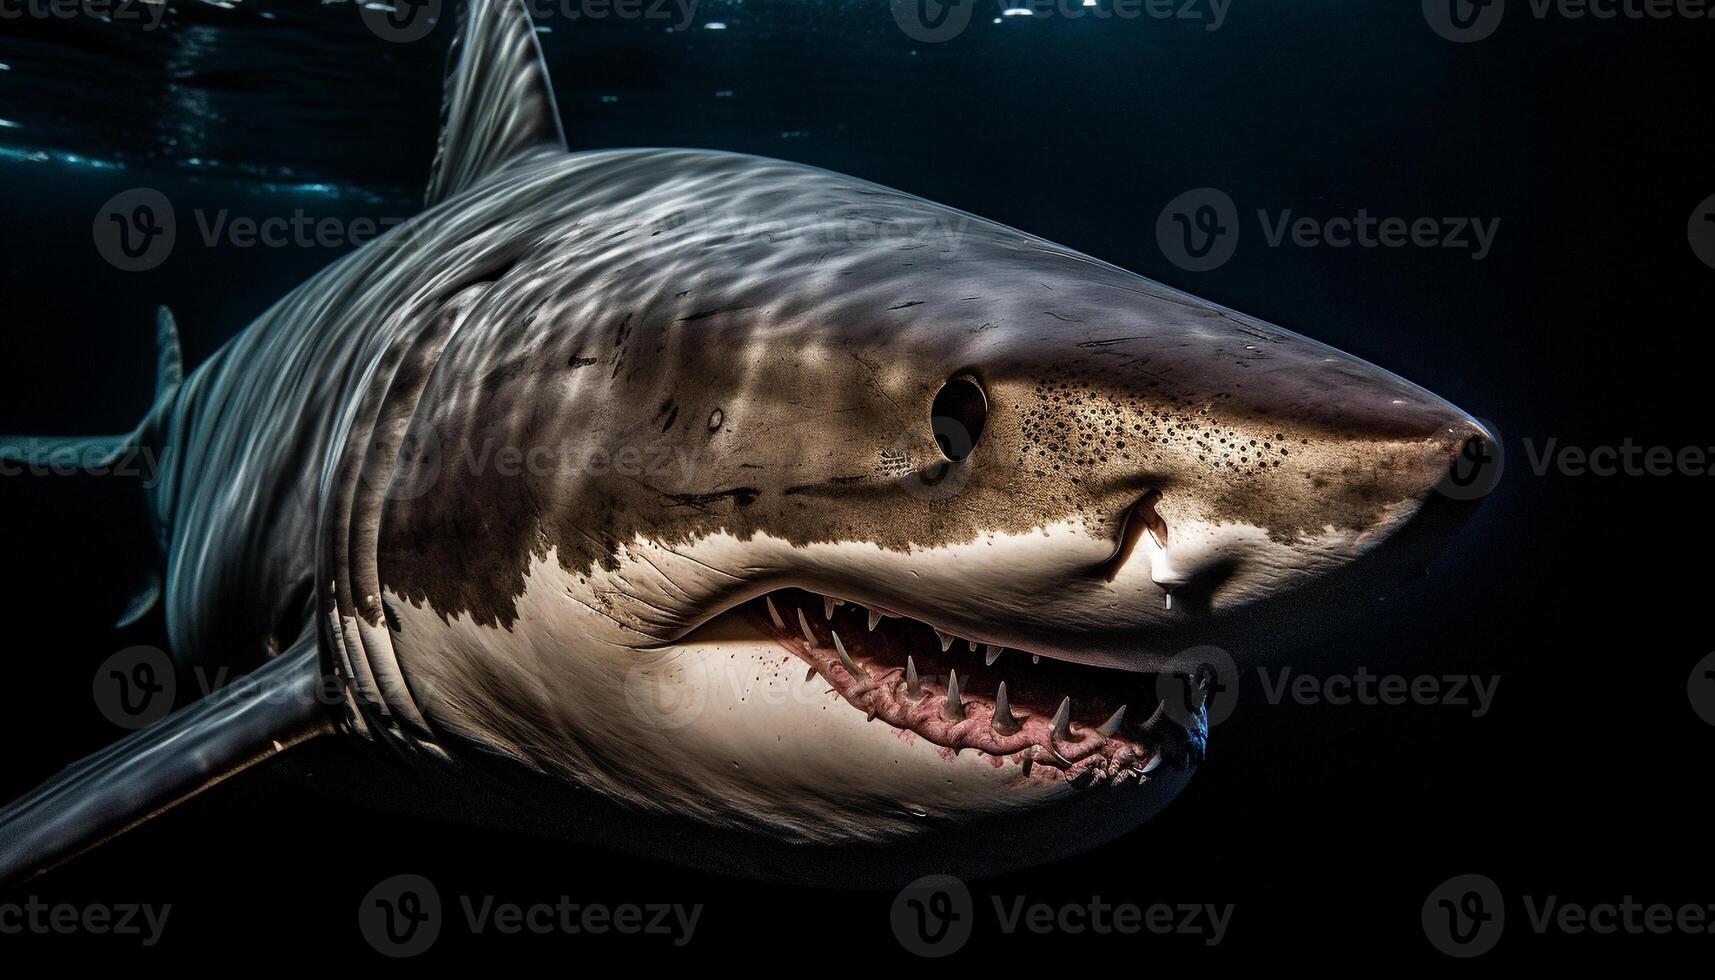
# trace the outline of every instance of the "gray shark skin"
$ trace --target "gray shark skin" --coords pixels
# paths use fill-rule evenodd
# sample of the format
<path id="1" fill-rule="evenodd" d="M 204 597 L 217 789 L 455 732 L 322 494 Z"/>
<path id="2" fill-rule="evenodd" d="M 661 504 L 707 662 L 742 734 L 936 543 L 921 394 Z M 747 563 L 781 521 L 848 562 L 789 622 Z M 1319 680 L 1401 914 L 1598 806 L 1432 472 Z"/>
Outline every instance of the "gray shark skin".
<path id="1" fill-rule="evenodd" d="M 196 371 L 180 379 L 170 318 L 163 318 L 162 396 L 136 432 L 91 445 L 150 450 L 163 462 L 147 502 L 163 543 L 166 628 L 181 663 L 259 667 L 239 693 L 219 692 L 81 763 L 0 813 L 0 881 L 36 874 L 237 771 L 314 739 L 322 752 L 391 757 L 388 780 L 423 808 L 456 796 L 488 822 L 610 843 L 656 857 L 754 874 L 872 883 L 941 870 L 989 873 L 1087 848 L 1138 826 L 1174 797 L 1202 757 L 1207 731 L 1201 687 L 1170 706 L 1154 681 L 1184 648 L 1216 641 L 1256 657 L 1285 630 L 1371 596 L 1393 571 L 1417 571 L 1470 507 L 1434 492 L 1460 453 L 1490 438 L 1472 418 L 1413 384 L 1333 349 L 1013 229 L 860 180 L 780 161 L 686 149 L 567 153 L 527 14 L 514 0 L 474 2 L 459 37 L 428 210 L 298 287 Z M 981 854 L 936 851 L 981 827 Z M 0 457 L 29 459 L 25 443 L 0 441 Z"/>

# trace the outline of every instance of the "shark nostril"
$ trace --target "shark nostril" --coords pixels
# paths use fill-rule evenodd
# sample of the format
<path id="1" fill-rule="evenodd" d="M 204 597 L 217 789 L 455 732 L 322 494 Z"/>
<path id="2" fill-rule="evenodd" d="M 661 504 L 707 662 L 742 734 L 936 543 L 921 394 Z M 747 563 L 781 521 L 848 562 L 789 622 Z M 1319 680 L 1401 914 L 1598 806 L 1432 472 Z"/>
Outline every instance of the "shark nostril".
<path id="1" fill-rule="evenodd" d="M 1119 537 L 1115 553 L 1108 561 L 1106 576 L 1108 581 L 1113 581 L 1135 550 L 1142 536 L 1146 533 L 1150 534 L 1158 546 L 1165 550 L 1168 542 L 1168 527 L 1155 508 L 1161 497 L 1160 491 L 1152 489 L 1140 498 L 1127 510 L 1122 518 Z"/>

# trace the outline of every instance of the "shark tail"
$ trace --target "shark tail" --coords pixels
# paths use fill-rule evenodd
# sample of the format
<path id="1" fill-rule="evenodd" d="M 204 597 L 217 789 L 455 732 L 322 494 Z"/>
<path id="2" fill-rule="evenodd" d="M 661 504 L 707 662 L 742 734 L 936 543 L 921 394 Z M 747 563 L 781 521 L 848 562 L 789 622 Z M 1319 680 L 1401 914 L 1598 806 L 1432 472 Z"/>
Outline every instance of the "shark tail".
<path id="1" fill-rule="evenodd" d="M 114 435 L 58 437 L 0 435 L 0 476 L 24 473 L 60 475 L 76 474 L 135 476 L 142 479 L 148 492 L 161 475 L 155 471 L 161 447 L 158 435 L 161 420 L 184 381 L 183 361 L 177 324 L 169 308 L 160 306 L 156 318 L 156 380 L 153 404 L 142 422 L 130 432 Z M 121 627 L 131 625 L 151 610 L 160 598 L 162 586 L 159 569 L 151 568 L 116 625 Z"/>

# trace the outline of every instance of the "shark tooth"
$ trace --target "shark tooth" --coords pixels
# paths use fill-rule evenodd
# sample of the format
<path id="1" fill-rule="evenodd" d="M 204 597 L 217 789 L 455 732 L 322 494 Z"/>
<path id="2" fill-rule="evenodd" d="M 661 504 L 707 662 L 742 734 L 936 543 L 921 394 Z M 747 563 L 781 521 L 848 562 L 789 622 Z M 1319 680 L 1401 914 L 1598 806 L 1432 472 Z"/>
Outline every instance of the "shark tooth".
<path id="1" fill-rule="evenodd" d="M 824 616 L 825 619 L 831 619 L 836 602 L 834 598 L 830 596 L 823 596 Z"/>
<path id="2" fill-rule="evenodd" d="M 1020 726 L 1018 719 L 1011 712 L 1005 681 L 999 684 L 995 699 L 995 709 L 991 719 L 991 726 L 996 732 L 1004 735 L 1016 732 Z"/>
<path id="3" fill-rule="evenodd" d="M 1036 654 L 1031 654 L 1031 663 L 1034 665 L 1040 663 L 1040 655 Z"/>
<path id="4" fill-rule="evenodd" d="M 806 674 L 804 679 L 806 683 L 810 682 L 816 675 L 816 669 L 812 664 L 807 670 Z"/>
<path id="5" fill-rule="evenodd" d="M 1066 696 L 1057 709 L 1050 723 L 1052 738 L 1063 741 L 1070 740 L 1070 697 Z"/>
<path id="6" fill-rule="evenodd" d="M 976 652 L 978 649 L 978 642 L 973 639 L 967 639 L 966 641 L 970 652 Z"/>
<path id="7" fill-rule="evenodd" d="M 814 636 L 809 626 L 803 610 L 800 608 L 796 610 L 798 620 L 802 633 L 810 647 L 814 648 L 816 644 Z"/>
<path id="8" fill-rule="evenodd" d="M 1159 702 L 1157 707 L 1150 717 L 1143 723 L 1142 730 L 1146 734 L 1152 732 L 1162 721 L 1166 715 L 1165 706 L 1165 700 Z"/>
<path id="9" fill-rule="evenodd" d="M 960 696 L 956 671 L 950 669 L 946 699 L 943 708 L 943 716 L 947 719 L 953 721 L 963 720 L 966 714 Z"/>
<path id="10" fill-rule="evenodd" d="M 907 697 L 911 700 L 920 700 L 925 696 L 925 692 L 922 688 L 916 666 L 912 657 L 908 654 L 905 669 L 905 678 Z"/>
<path id="11" fill-rule="evenodd" d="M 1112 737 L 1118 733 L 1127 709 L 1127 705 L 1122 705 L 1108 720 L 1101 725 L 1097 732 L 1105 737 Z"/>
<path id="12" fill-rule="evenodd" d="M 769 613 L 773 623 L 778 630 L 786 631 L 786 626 L 778 610 L 772 600 L 771 596 L 765 596 L 765 602 Z"/>
<path id="13" fill-rule="evenodd" d="M 831 631 L 832 639 L 840 662 L 847 672 L 860 681 L 869 681 L 869 674 L 850 657 L 836 631 Z"/>
<path id="14" fill-rule="evenodd" d="M 880 613 L 873 609 L 868 610 L 868 630 L 873 632 L 883 617 Z"/>
<path id="15" fill-rule="evenodd" d="M 1150 773 L 1161 764 L 1162 758 L 1161 753 L 1157 752 L 1152 755 L 1149 762 L 1144 765 L 1140 771 L 1141 773 L 1146 774 Z"/>
<path id="16" fill-rule="evenodd" d="M 941 651 L 946 652 L 950 647 L 953 641 L 953 637 L 936 629 L 935 631 L 936 635 L 939 640 Z"/>
<path id="17" fill-rule="evenodd" d="M 985 646 L 985 657 L 984 655 L 985 666 L 992 666 L 1004 650 L 1005 648 L 990 644 Z"/>

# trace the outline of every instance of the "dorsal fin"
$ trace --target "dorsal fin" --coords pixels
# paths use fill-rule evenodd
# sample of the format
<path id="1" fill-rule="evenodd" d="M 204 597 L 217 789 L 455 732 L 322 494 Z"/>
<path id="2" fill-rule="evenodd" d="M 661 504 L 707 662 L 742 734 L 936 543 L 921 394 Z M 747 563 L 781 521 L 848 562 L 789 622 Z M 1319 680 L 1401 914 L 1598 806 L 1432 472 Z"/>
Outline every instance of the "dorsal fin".
<path id="1" fill-rule="evenodd" d="M 158 401 L 183 383 L 183 356 L 176 321 L 168 306 L 158 306 L 156 326 L 157 366 L 155 395 Z"/>
<path id="2" fill-rule="evenodd" d="M 463 21 L 450 49 L 437 154 L 426 194 L 426 204 L 432 207 L 529 152 L 546 149 L 567 149 L 551 86 L 531 18 L 523 0 L 469 0 L 464 4 Z"/>

